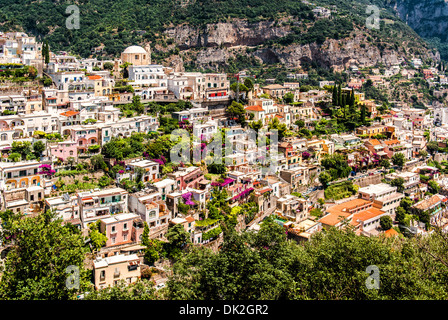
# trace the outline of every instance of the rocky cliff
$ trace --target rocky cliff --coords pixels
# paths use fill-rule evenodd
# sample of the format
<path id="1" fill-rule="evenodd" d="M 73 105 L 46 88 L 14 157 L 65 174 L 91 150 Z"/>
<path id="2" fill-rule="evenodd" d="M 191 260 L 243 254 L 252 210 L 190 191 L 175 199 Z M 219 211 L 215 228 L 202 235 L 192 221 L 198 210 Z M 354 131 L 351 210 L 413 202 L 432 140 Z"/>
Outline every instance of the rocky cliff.
<path id="1" fill-rule="evenodd" d="M 446 31 L 448 27 L 448 1 L 440 0 L 393 0 L 389 2 L 389 4 L 401 19 L 407 23 L 411 27 L 422 37 L 439 37 L 444 41 L 448 40 Z"/>
<path id="2" fill-rule="evenodd" d="M 280 45 L 274 42 L 294 32 L 291 25 L 282 22 L 264 21 L 252 24 L 244 20 L 236 19 L 232 22 L 209 24 L 201 28 L 184 24 L 165 30 L 166 38 L 171 38 L 181 51 L 180 55 L 181 59 L 176 59 L 175 69 L 179 69 L 179 63 L 193 63 L 198 67 L 204 69 L 220 70 L 231 59 L 238 59 L 243 56 L 251 59 L 255 59 L 261 64 L 283 63 L 287 68 L 299 68 L 304 63 L 314 62 L 323 67 L 332 68 L 337 71 L 348 67 L 352 62 L 362 67 L 372 66 L 378 63 L 389 65 L 403 61 L 407 57 L 419 56 L 424 59 L 430 58 L 438 60 L 439 56 L 428 49 L 422 41 L 416 42 L 412 39 L 403 39 L 399 46 L 393 46 L 371 38 L 368 30 L 354 29 L 347 38 L 339 39 L 327 39 L 321 44 L 316 43 Z M 414 41 L 411 46 L 407 41 Z"/>

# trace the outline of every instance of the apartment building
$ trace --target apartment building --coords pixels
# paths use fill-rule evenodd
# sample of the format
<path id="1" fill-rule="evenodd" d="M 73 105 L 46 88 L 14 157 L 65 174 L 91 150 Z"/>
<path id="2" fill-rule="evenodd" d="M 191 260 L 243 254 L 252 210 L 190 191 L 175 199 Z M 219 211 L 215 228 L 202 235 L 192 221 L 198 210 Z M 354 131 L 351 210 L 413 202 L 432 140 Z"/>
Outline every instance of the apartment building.
<path id="1" fill-rule="evenodd" d="M 400 205 L 401 198 L 404 198 L 404 194 L 397 192 L 397 187 L 391 186 L 386 183 L 381 183 L 379 184 L 371 185 L 359 189 L 359 197 L 362 199 L 372 201 L 374 202 L 374 206 L 394 217 L 396 208 Z"/>
<path id="2" fill-rule="evenodd" d="M 183 190 L 188 187 L 192 188 L 197 189 L 199 188 L 199 184 L 204 178 L 201 168 L 193 166 L 188 167 L 182 167 L 178 168 L 178 171 L 171 173 L 167 174 L 167 178 L 171 179 L 176 181 L 177 187 L 179 190 Z"/>
<path id="3" fill-rule="evenodd" d="M 276 212 L 289 220 L 297 223 L 302 221 L 306 219 L 308 215 L 309 211 L 309 204 L 307 200 L 298 197 L 290 194 L 277 199 L 277 208 Z"/>
<path id="4" fill-rule="evenodd" d="M 322 225 L 323 228 L 327 228 L 331 226 L 339 228 L 343 228 L 347 224 L 353 227 L 357 234 L 369 235 L 377 229 L 380 225 L 380 217 L 389 214 L 373 206 L 373 202 L 363 199 L 356 199 L 334 205 L 325 210 L 325 215 L 318 220 Z"/>
<path id="5" fill-rule="evenodd" d="M 21 189 L 25 189 L 32 186 L 43 186 L 43 180 L 41 174 L 39 174 L 40 170 L 41 163 L 35 160 L 28 160 L 30 161 L 8 162 L 0 162 L 0 190 L 4 191 Z"/>
<path id="6" fill-rule="evenodd" d="M 121 254 L 103 258 L 96 258 L 93 263 L 94 279 L 95 288 L 98 290 L 117 285 L 120 280 L 123 280 L 129 284 L 136 282 L 141 277 L 140 266 L 140 259 L 136 254 L 126 255 Z"/>
<path id="7" fill-rule="evenodd" d="M 56 216 L 60 218 L 65 222 L 67 222 L 79 227 L 81 227 L 80 212 L 78 199 L 78 195 L 73 195 L 63 194 L 65 195 L 55 197 L 47 198 L 45 200 L 45 211 L 50 210 L 55 212 Z"/>
<path id="8" fill-rule="evenodd" d="M 286 170 L 284 170 L 280 171 L 280 177 L 290 184 L 291 186 L 291 191 L 296 192 L 306 187 L 306 186 L 309 182 L 309 178 L 310 176 L 308 167 L 296 167 Z"/>
<path id="9" fill-rule="evenodd" d="M 137 239 L 132 239 L 132 234 L 133 223 L 135 219 L 139 218 L 139 215 L 132 213 L 122 213 L 120 214 L 115 214 L 111 216 L 104 218 L 100 219 L 99 231 L 107 236 L 107 240 L 105 246 L 106 248 L 121 245 L 129 244 L 135 241 Z"/>
<path id="10" fill-rule="evenodd" d="M 113 214 L 126 213 L 128 212 L 128 192 L 121 188 L 108 188 L 110 189 L 97 190 L 86 192 L 78 192 L 78 201 L 80 209 L 80 218 L 84 228 L 86 228 L 89 223 L 108 217 Z"/>

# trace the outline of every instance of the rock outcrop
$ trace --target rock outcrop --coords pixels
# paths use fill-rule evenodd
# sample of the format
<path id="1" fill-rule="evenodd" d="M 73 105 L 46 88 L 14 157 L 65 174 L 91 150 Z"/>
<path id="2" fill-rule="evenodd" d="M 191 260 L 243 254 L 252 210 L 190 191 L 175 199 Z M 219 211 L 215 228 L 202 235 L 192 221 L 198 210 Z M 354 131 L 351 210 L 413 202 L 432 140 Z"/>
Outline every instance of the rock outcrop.
<path id="1" fill-rule="evenodd" d="M 267 64 L 281 63 L 290 68 L 298 68 L 305 62 L 315 62 L 322 66 L 336 70 L 343 70 L 354 63 L 361 67 L 373 66 L 378 63 L 382 63 L 386 66 L 402 62 L 408 54 L 405 43 L 400 47 L 396 48 L 386 47 L 382 48 L 375 43 L 367 40 L 369 34 L 364 30 L 355 30 L 348 38 L 336 40 L 328 39 L 322 44 L 313 43 L 307 44 L 294 43 L 286 46 L 274 45 L 265 45 L 266 41 L 273 40 L 286 36 L 292 32 L 291 24 L 271 21 L 264 21 L 256 23 L 250 23 L 244 20 L 237 19 L 232 22 L 209 24 L 203 27 L 194 27 L 187 24 L 183 24 L 166 30 L 165 35 L 173 40 L 182 52 L 194 51 L 192 60 L 196 66 L 205 69 L 219 70 L 228 60 L 243 55 L 257 59 L 261 62 Z M 439 58 L 433 55 L 431 51 L 423 47 L 416 49 L 422 58 Z"/>

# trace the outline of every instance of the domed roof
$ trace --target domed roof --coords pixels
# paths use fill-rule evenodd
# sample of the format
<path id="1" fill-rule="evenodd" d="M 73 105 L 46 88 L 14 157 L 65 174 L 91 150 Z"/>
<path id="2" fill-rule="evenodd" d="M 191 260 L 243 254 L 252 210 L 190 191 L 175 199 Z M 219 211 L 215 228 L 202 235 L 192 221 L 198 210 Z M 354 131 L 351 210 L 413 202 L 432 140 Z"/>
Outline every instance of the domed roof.
<path id="1" fill-rule="evenodd" d="M 131 47 L 127 47 L 123 52 L 124 53 L 136 54 L 143 53 L 147 53 L 145 49 L 143 47 L 139 46 L 129 46 Z"/>

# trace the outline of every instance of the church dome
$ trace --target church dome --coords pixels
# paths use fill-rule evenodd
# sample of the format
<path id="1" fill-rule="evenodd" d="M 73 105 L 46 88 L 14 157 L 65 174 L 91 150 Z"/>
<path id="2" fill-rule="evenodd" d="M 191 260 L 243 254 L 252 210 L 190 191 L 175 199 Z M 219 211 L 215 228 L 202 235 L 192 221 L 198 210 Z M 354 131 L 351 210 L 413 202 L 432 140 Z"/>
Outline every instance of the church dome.
<path id="1" fill-rule="evenodd" d="M 136 54 L 147 53 L 145 49 L 143 47 L 139 46 L 130 46 L 125 49 L 123 53 L 126 54 Z"/>

